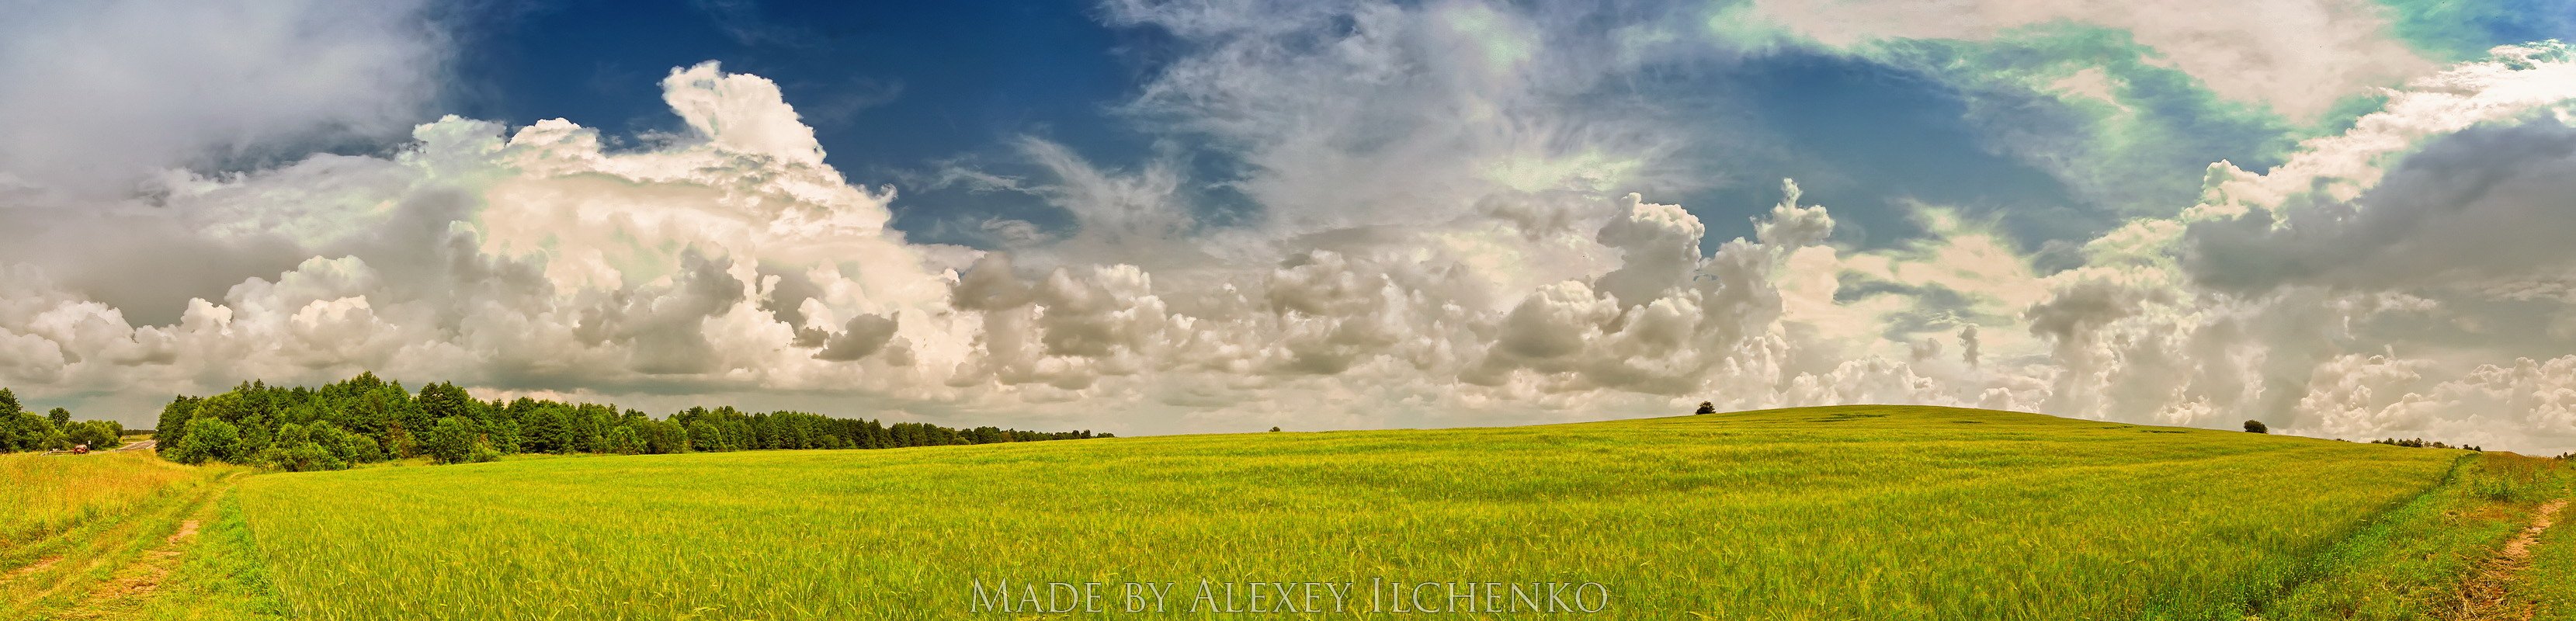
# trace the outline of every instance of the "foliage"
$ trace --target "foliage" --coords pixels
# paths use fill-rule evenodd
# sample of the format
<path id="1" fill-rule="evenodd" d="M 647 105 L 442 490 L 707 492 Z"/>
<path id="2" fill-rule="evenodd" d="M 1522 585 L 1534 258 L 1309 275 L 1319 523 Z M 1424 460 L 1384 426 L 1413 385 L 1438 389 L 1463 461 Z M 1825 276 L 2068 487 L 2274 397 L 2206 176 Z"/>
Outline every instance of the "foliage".
<path id="1" fill-rule="evenodd" d="M 13 392 L 5 388 L 0 388 L 0 453 L 22 451 L 69 449 L 70 443 L 63 431 L 46 416 L 25 411 Z"/>
<path id="2" fill-rule="evenodd" d="M 102 450 L 116 447 L 123 430 L 121 424 L 114 421 L 91 420 L 71 423 L 66 428 L 65 434 L 68 442 L 78 445 L 86 445 L 94 449 Z"/>
<path id="3" fill-rule="evenodd" d="M 488 448 L 487 444 L 483 441 L 472 423 L 459 416 L 440 417 L 423 439 L 422 449 L 436 463 L 447 464 L 466 463 L 478 453 L 478 448 Z"/>
<path id="4" fill-rule="evenodd" d="M 477 468 L 377 468 L 319 475 L 258 476 L 243 482 L 242 502 L 281 592 L 303 618 L 799 619 L 966 618 L 961 587 L 973 579 L 1150 581 L 1249 580 L 1244 572 L 1316 580 L 1592 580 L 1616 589 L 1613 618 L 1826 619 L 2242 619 L 2317 572 L 2310 559 L 2439 483 L 2461 453 L 2246 433 L 2158 428 L 1936 407 L 1859 406 L 1515 428 L 1170 436 L 1104 442 L 1008 444 L 875 452 L 760 452 L 505 461 Z"/>
<path id="5" fill-rule="evenodd" d="M 1712 402 L 1704 401 L 1698 405 L 1693 414 L 1698 415 L 1711 414 L 1716 413 L 1717 409 Z"/>
<path id="6" fill-rule="evenodd" d="M 209 418 L 190 422 L 187 435 L 171 448 L 159 452 L 165 457 L 173 461 L 185 464 L 201 464 L 209 462 L 237 462 L 244 455 L 242 437 L 235 425 L 219 418 Z"/>
<path id="7" fill-rule="evenodd" d="M 2438 441 L 2429 442 L 2421 438 L 2409 439 L 2386 438 L 2371 441 L 2372 444 L 2378 444 L 2418 448 L 2453 449 L 2461 449 L 2473 451 L 2482 451 L 2482 447 L 2463 445 L 2456 446 Z"/>
<path id="8" fill-rule="evenodd" d="M 986 427 L 955 429 L 922 423 L 886 423 L 789 411 L 750 413 L 727 407 L 693 407 L 662 419 L 610 405 L 519 398 L 511 401 L 479 401 L 453 383 L 432 383 L 411 394 L 400 384 L 366 374 L 316 388 L 284 388 L 253 381 L 212 397 L 178 396 L 164 406 L 156 425 L 165 457 L 184 463 L 242 463 L 293 471 L 341 469 L 384 460 L 424 456 L 439 464 L 491 461 L 515 453 L 588 453 L 653 454 L 778 449 L 886 448 L 1107 437 L 1087 431 L 1046 433 Z"/>
<path id="9" fill-rule="evenodd" d="M 2262 421 L 2249 419 L 2243 422 L 2243 427 L 2246 432 L 2256 433 L 2260 434 L 2264 433 L 2268 433 L 2268 427 Z"/>

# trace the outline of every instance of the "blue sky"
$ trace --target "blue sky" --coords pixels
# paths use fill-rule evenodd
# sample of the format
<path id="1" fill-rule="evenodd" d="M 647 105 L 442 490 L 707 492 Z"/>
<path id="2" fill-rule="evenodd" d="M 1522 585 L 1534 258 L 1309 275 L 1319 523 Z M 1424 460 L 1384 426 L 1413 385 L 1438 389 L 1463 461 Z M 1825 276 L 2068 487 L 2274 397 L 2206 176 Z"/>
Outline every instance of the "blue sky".
<path id="1" fill-rule="evenodd" d="M 956 161 L 999 172 L 1027 173 L 1009 144 L 1026 135 L 1056 141 L 1106 166 L 1133 166 L 1147 158 L 1158 133 L 1117 112 L 1177 52 L 1171 37 L 1153 26 L 1106 25 L 1101 8 L 1079 2 L 833 2 L 657 0 L 536 2 L 461 19 L 456 34 L 462 41 L 444 111 L 519 125 L 558 117 L 623 135 L 673 131 L 679 123 L 655 97 L 659 74 L 707 60 L 774 80 L 813 127 L 832 164 L 858 183 L 898 185 L 897 226 L 926 241 L 980 244 L 939 225 L 994 216 L 1068 228 L 1074 219 L 1026 195 L 943 186 L 928 177 Z M 1681 103 L 1683 122 L 1728 126 L 1735 138 L 1687 154 L 1702 182 L 1661 196 L 1686 206 L 1718 231 L 1705 246 L 1752 231 L 1747 219 L 1781 198 L 1776 178 L 1803 178 L 1808 199 L 1838 208 L 1843 242 L 1872 247 L 1894 244 L 1921 233 L 1908 214 L 1916 202 L 1953 207 L 2006 228 L 2024 248 L 2096 235 L 2128 215 L 2001 142 L 2007 132 L 2051 134 L 2056 140 L 2086 141 L 2095 126 L 2029 122 L 2063 112 L 2058 101 L 1979 83 L 1974 78 L 1873 52 L 1788 44 L 1747 53 L 1712 48 L 1611 90 Z M 2258 172 L 2276 163 L 2300 126 L 2207 123 L 2208 106 L 2140 88 L 2144 107 L 2189 127 L 2173 133 L 2152 170 L 2124 170 L 2122 174 L 2159 180 L 2169 202 L 2189 199 L 2201 166 L 2223 159 Z M 2570 21 L 2545 17 L 2565 7 L 2543 2 L 2398 7 L 2397 29 L 2428 55 L 2458 56 L 2490 46 L 2568 35 Z M 1181 137 L 1205 211 L 1259 210 L 1221 186 L 1241 173 L 1239 162 Z M 2048 63 L 2059 50 L 2008 42 L 1974 42 L 1948 54 L 1992 54 Z M 2030 107 L 2013 127 L 1981 126 L 1971 107 Z M 2203 96 L 2185 75 L 2170 71 L 2173 92 Z M 2359 110 L 2313 122 L 2329 127 Z"/>
<path id="2" fill-rule="evenodd" d="M 1069 2 L 835 3 L 733 1 L 549 2 L 466 21 L 446 112 L 520 125 L 558 117 L 621 135 L 672 131 L 680 125 L 657 98 L 657 77 L 673 68 L 714 59 L 727 69 L 770 77 L 815 129 L 831 163 L 858 183 L 899 185 L 906 193 L 895 205 L 899 227 L 936 242 L 976 243 L 944 234 L 934 224 L 954 218 L 1007 217 L 1066 227 L 1072 219 L 1026 196 L 933 186 L 923 177 L 948 162 L 967 161 L 998 170 L 1024 170 L 1007 145 L 1023 135 L 1052 139 L 1107 165 L 1130 165 L 1147 157 L 1155 133 L 1116 112 L 1174 52 L 1171 40 L 1155 28 L 1107 26 L 1095 6 Z M 2093 235 L 2117 221 L 2052 175 L 1991 144 L 1995 138 L 1968 118 L 1973 94 L 1938 73 L 1843 51 L 1786 47 L 1722 59 L 1716 49 L 1614 90 L 1677 101 L 1703 116 L 1685 121 L 1755 130 L 1766 150 L 1747 154 L 1739 144 L 1713 144 L 1690 156 L 1710 185 L 1665 195 L 1699 214 L 1727 237 L 1750 233 L 1746 219 L 1780 199 L 1778 178 L 1805 178 L 1808 198 L 1848 215 L 1842 233 L 1852 244 L 1885 245 L 1917 234 L 1905 213 L 1910 200 L 1953 206 L 2000 221 L 2028 244 Z M 2187 179 L 2210 160 L 2230 159 L 2254 168 L 2268 163 L 2239 149 L 2184 148 L 2177 167 L 2151 174 Z M 1193 161 L 1206 186 L 1226 181 L 1233 163 L 1222 153 L 1200 153 Z M 1210 198 L 1241 210 L 1240 200 L 1217 191 Z"/>

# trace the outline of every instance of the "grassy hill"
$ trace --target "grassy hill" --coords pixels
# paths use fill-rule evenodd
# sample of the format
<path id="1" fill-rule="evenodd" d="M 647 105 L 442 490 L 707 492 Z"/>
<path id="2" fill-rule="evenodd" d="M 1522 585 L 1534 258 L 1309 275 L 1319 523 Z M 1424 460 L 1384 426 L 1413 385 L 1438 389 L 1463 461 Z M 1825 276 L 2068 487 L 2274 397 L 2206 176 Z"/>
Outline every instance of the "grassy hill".
<path id="1" fill-rule="evenodd" d="M 1365 610 L 1372 582 L 1596 582 L 1610 594 L 1605 618 L 1839 619 L 2304 618 L 2386 606 L 2462 571 L 2469 553 L 2401 547 L 2491 545 L 2514 528 L 2516 492 L 2482 495 L 2463 486 L 2480 471 L 2468 453 L 1930 407 L 1830 407 L 1534 427 L 1185 436 L 864 451 L 808 451 L 534 459 L 472 465 L 261 475 L 241 482 L 241 505 L 279 592 L 300 619 L 1012 618 L 973 610 L 978 584 L 1177 582 L 1166 609 L 1181 618 L 1201 582 L 1356 582 L 1348 607 Z M 2454 510 L 2493 498 L 2485 531 L 2440 522 Z M 2459 557 L 2407 570 L 2382 555 L 2441 556 Z"/>

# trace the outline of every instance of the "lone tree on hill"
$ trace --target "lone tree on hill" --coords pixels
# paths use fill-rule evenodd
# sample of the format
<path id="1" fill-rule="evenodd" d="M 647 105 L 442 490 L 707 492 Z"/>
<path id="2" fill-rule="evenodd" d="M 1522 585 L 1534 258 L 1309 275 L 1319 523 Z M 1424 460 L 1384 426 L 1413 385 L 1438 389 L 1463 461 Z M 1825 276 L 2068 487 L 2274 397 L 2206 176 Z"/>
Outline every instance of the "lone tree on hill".
<path id="1" fill-rule="evenodd" d="M 2268 429 L 2265 424 L 2257 420 L 2248 420 L 2243 423 L 2245 431 L 2253 433 L 2268 433 Z"/>
<path id="2" fill-rule="evenodd" d="M 1712 414 L 1717 411 L 1712 402 L 1702 401 L 1695 410 L 1694 414 Z"/>

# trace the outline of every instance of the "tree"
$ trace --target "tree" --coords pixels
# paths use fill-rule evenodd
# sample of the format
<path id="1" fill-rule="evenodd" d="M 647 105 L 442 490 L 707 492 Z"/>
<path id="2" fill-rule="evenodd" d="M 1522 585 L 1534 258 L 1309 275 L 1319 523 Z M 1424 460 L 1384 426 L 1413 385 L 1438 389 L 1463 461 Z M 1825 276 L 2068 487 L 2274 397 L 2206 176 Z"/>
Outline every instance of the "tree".
<path id="1" fill-rule="evenodd" d="M 187 425 L 188 435 L 165 453 L 164 457 L 180 463 L 199 464 L 211 461 L 234 461 L 239 438 L 237 428 L 230 423 L 214 417 L 191 419 Z"/>
<path id="2" fill-rule="evenodd" d="M 1269 429 L 1270 432 L 1281 432 L 1282 430 L 1279 426 L 1275 426 Z"/>
<path id="3" fill-rule="evenodd" d="M 59 429 L 67 429 L 71 423 L 71 412 L 65 408 L 59 407 L 55 407 L 48 411 L 47 417 L 54 426 Z"/>
<path id="4" fill-rule="evenodd" d="M 631 455 L 644 453 L 645 447 L 641 437 L 632 426 L 620 425 L 612 429 L 606 434 L 603 442 L 606 452 Z"/>
<path id="5" fill-rule="evenodd" d="M 178 396 L 165 406 L 157 420 L 153 432 L 157 438 L 168 439 L 184 439 L 186 435 L 186 423 L 194 414 L 201 399 L 187 396 Z"/>
<path id="6" fill-rule="evenodd" d="M 2268 433 L 2268 429 L 2265 424 L 2257 420 L 2246 420 L 2243 425 L 2245 431 L 2253 433 Z"/>
<path id="7" fill-rule="evenodd" d="M 421 450 L 437 463 L 444 464 L 464 463 L 472 457 L 480 441 L 471 422 L 460 416 L 438 418 L 421 440 Z M 424 388 L 424 394 L 429 394 L 429 388 Z"/>
<path id="8" fill-rule="evenodd" d="M 1713 414 L 1717 411 L 1712 402 L 1703 401 L 1698 406 L 1694 412 L 1695 415 Z"/>
<path id="9" fill-rule="evenodd" d="M 433 421 L 450 417 L 471 418 L 478 405 L 467 392 L 451 383 L 432 383 L 422 387 L 415 400 L 426 418 Z"/>
<path id="10" fill-rule="evenodd" d="M 111 421 L 83 421 L 68 426 L 65 431 L 68 441 L 75 444 L 84 444 L 94 449 L 114 448 L 122 431 L 119 425 Z"/>

